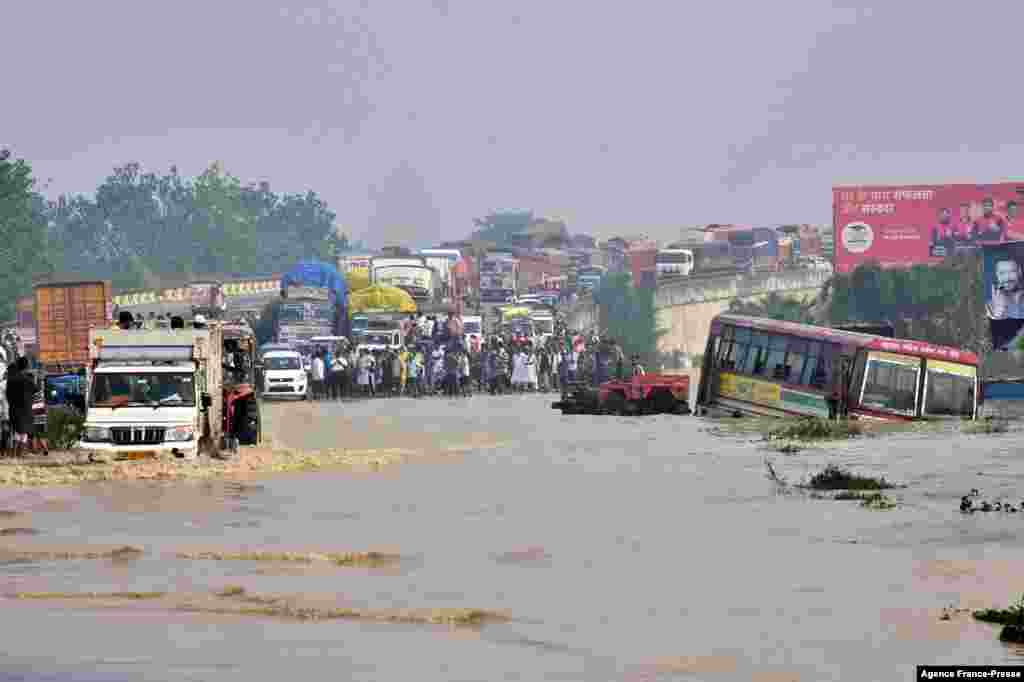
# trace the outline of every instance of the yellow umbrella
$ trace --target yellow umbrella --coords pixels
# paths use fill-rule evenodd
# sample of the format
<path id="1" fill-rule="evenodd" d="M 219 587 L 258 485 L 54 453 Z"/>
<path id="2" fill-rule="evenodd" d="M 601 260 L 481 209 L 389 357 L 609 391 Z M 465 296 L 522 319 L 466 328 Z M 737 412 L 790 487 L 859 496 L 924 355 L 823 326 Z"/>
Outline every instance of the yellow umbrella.
<path id="1" fill-rule="evenodd" d="M 348 306 L 349 314 L 363 312 L 367 310 L 382 310 L 391 312 L 414 313 L 418 310 L 415 303 L 409 294 L 403 290 L 396 287 L 376 284 L 350 294 L 348 298 Z"/>
<path id="2" fill-rule="evenodd" d="M 347 272 L 345 276 L 349 292 L 360 292 L 370 286 L 369 270 L 365 269 L 354 269 Z"/>

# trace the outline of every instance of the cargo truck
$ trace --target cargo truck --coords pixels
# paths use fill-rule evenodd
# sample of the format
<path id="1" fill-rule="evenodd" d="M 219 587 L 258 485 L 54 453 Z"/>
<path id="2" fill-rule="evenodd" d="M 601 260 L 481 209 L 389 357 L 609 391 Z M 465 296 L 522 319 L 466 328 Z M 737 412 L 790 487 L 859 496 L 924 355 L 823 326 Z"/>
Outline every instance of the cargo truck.
<path id="1" fill-rule="evenodd" d="M 112 303 L 111 284 L 107 281 L 86 281 L 42 284 L 35 287 L 35 305 L 36 335 L 38 346 L 38 360 L 45 371 L 58 373 L 85 367 L 90 359 L 89 333 L 91 328 L 110 327 L 112 320 Z"/>
<path id="2" fill-rule="evenodd" d="M 89 334 L 88 395 L 86 417 L 81 448 L 91 454 L 114 459 L 144 459 L 170 455 L 191 460 L 201 453 L 213 455 L 238 443 L 255 445 L 261 437 L 259 406 L 250 383 L 255 340 L 242 329 L 227 329 L 217 321 L 203 328 L 143 330 L 93 329 Z M 225 357 L 225 341 L 232 359 Z"/>

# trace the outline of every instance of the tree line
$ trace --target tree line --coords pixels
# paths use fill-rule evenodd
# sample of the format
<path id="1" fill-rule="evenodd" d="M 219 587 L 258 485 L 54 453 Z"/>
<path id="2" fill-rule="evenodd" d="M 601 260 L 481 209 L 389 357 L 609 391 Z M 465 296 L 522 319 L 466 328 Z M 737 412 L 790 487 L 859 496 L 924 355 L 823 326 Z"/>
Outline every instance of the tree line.
<path id="1" fill-rule="evenodd" d="M 245 184 L 216 162 L 195 178 L 184 177 L 175 166 L 162 174 L 147 171 L 137 162 L 116 166 L 92 195 L 70 194 L 49 201 L 41 195 L 29 162 L 0 150 L 0 320 L 13 320 L 15 299 L 30 294 L 34 280 L 49 278 L 110 279 L 116 289 L 155 287 L 196 276 L 218 273 L 252 274 L 277 272 L 304 258 L 318 258 L 331 263 L 350 243 L 335 230 L 336 215 L 316 192 L 275 193 L 267 183 Z"/>

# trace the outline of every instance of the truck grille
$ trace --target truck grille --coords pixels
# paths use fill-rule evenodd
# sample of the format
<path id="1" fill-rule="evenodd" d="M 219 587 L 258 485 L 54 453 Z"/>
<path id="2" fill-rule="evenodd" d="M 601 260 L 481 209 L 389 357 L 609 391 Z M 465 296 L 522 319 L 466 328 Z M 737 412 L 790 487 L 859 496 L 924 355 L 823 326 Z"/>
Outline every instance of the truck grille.
<path id="1" fill-rule="evenodd" d="M 291 378 L 273 378 L 268 380 L 271 383 L 290 383 L 294 380 Z"/>
<path id="2" fill-rule="evenodd" d="M 111 429 L 111 438 L 113 443 L 117 445 L 152 444 L 158 444 L 164 442 L 165 428 L 161 427 L 115 427 Z"/>

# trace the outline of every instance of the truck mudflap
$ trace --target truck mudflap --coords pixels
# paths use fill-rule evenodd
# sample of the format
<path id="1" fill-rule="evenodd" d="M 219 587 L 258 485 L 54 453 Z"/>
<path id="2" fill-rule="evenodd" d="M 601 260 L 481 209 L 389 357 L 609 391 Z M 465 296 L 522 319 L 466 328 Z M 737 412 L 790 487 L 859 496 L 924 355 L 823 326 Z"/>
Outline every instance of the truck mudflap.
<path id="1" fill-rule="evenodd" d="M 672 414 L 687 415 L 691 413 L 689 402 L 689 376 L 653 375 L 634 376 L 629 380 L 613 380 L 603 383 L 596 389 L 581 383 L 569 385 L 561 400 L 552 403 L 551 408 L 560 410 L 565 414 L 635 415 L 658 414 Z"/>

